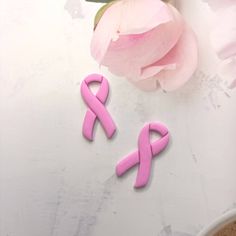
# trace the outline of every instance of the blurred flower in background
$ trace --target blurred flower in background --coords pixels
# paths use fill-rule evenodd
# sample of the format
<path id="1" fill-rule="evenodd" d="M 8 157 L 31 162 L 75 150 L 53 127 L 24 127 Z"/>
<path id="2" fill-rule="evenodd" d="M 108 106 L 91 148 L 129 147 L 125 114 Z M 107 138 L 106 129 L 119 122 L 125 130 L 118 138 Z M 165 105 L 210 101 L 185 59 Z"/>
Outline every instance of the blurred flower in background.
<path id="1" fill-rule="evenodd" d="M 114 74 L 125 77 L 134 84 L 144 90 L 154 90 L 160 87 L 166 91 L 175 90 L 187 82 L 191 77 L 197 67 L 198 55 L 197 44 L 195 35 L 176 8 L 166 2 L 159 0 L 122 0 L 110 2 L 99 10 L 95 19 L 95 28 L 91 44 L 91 54 L 100 65 L 104 65 Z"/>
<path id="2" fill-rule="evenodd" d="M 214 12 L 215 13 L 215 17 L 211 33 L 211 39 L 212 45 L 216 52 L 219 58 L 226 62 L 226 69 L 231 75 L 236 80 L 236 0 L 205 0 L 209 5 Z M 236 85 L 235 81 L 233 86 L 234 88 Z"/>

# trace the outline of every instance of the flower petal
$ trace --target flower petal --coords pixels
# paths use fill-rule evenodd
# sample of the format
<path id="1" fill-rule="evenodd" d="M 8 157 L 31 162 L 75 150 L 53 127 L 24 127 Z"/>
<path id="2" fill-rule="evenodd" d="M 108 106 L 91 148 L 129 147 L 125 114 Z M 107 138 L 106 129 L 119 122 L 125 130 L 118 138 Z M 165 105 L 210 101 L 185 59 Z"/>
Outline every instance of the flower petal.
<path id="1" fill-rule="evenodd" d="M 129 81 L 132 83 L 137 87 L 144 91 L 153 91 L 158 89 L 159 87 L 160 89 L 160 85 L 159 83 L 155 78 L 154 80 L 151 76 L 151 78 L 146 78 L 148 79 L 137 81 L 139 82 Z"/>
<path id="2" fill-rule="evenodd" d="M 168 6 L 168 10 L 172 16 L 172 20 L 167 23 L 158 26 L 144 34 L 126 35 L 121 35 L 117 41 L 111 43 L 107 52 L 103 60 L 102 59 L 102 64 L 108 67 L 111 72 L 117 75 L 121 76 L 125 76 L 131 78 L 136 79 L 140 76 L 141 72 L 141 68 L 154 62 L 161 59 L 163 57 L 171 50 L 178 41 L 183 31 L 183 27 L 184 23 L 182 18 L 176 9 Z"/>
<path id="3" fill-rule="evenodd" d="M 120 9 L 120 2 L 117 2 L 107 9 L 105 13 L 104 13 L 96 27 L 96 29 L 94 32 L 91 43 L 91 53 L 94 58 L 100 63 L 104 56 L 110 44 L 112 38 L 116 35 L 117 35 L 117 31 L 119 27 L 120 15 L 121 14 Z M 107 16 L 111 16 L 112 15 L 108 21 Z"/>
<path id="4" fill-rule="evenodd" d="M 152 81 L 159 81 L 161 88 L 166 91 L 170 91 L 174 90 L 178 88 L 188 81 L 194 72 L 197 66 L 198 56 L 197 44 L 195 35 L 191 29 L 187 26 L 182 36 L 176 45 L 166 56 L 166 57 L 154 64 L 153 66 L 165 64 L 170 65 L 176 62 L 176 69 L 172 69 L 165 68 L 160 72 L 158 73 L 159 69 L 157 70 L 157 74 L 151 78 L 146 79 L 138 81 L 136 84 L 139 88 L 153 90 L 158 89 L 158 85 Z"/>
<path id="5" fill-rule="evenodd" d="M 219 10 L 219 9 L 232 6 L 234 3 L 235 5 L 235 0 L 205 0 L 213 10 Z"/>
<path id="6" fill-rule="evenodd" d="M 122 17 L 120 22 L 120 26 L 119 30 L 121 35 L 124 34 L 139 34 L 144 33 L 156 27 L 161 24 L 168 22 L 172 19 L 172 15 L 168 9 L 168 5 L 160 0 L 122 0 Z"/>
<path id="7" fill-rule="evenodd" d="M 118 1 L 113 4 L 105 11 L 100 20 L 94 32 L 91 44 L 91 52 L 93 57 L 100 63 L 104 56 L 112 40 L 117 38 L 121 35 L 130 34 L 139 34 L 144 33 L 160 25 L 173 20 L 173 17 L 166 4 L 159 0 L 124 0 L 122 1 Z"/>
<path id="8" fill-rule="evenodd" d="M 235 1 L 235 5 L 217 12 L 215 26 L 212 31 L 211 37 L 212 43 L 212 44 L 218 55 L 221 59 L 226 59 L 236 55 L 236 6 L 236 2 Z"/>

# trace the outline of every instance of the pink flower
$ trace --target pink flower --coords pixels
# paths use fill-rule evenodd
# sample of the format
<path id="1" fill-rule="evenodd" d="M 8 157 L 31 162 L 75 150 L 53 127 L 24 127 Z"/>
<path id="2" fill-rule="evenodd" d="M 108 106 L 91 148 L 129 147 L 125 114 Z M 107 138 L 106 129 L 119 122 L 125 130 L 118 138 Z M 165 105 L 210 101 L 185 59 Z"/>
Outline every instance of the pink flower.
<path id="1" fill-rule="evenodd" d="M 211 38 L 212 44 L 219 58 L 223 60 L 226 60 L 226 64 L 224 66 L 224 72 L 230 75 L 235 79 L 236 77 L 236 20 L 236 0 L 205 0 L 214 11 L 215 9 L 215 18 L 211 34 Z M 233 83 L 232 88 L 236 86 L 235 80 Z"/>
<path id="2" fill-rule="evenodd" d="M 232 6 L 234 3 L 235 5 L 235 0 L 205 0 L 205 2 L 207 2 L 212 9 L 217 10 L 221 8 Z"/>
<path id="3" fill-rule="evenodd" d="M 217 53 L 220 59 L 227 59 L 233 57 L 231 56 L 236 56 L 236 1 L 234 0 L 206 0 L 209 4 L 216 12 L 214 25 L 211 36 L 213 46 Z"/>
<path id="4" fill-rule="evenodd" d="M 186 23 L 178 11 L 171 5 L 165 3 L 160 0 L 123 0 L 116 1 L 107 8 L 98 23 L 94 32 L 91 44 L 91 54 L 100 64 L 108 67 L 111 72 L 119 76 L 123 76 L 136 85 L 145 90 L 154 90 L 161 86 L 161 88 L 167 91 L 175 90 L 184 84 L 192 75 L 196 69 L 198 56 L 196 39 L 194 33 Z"/>

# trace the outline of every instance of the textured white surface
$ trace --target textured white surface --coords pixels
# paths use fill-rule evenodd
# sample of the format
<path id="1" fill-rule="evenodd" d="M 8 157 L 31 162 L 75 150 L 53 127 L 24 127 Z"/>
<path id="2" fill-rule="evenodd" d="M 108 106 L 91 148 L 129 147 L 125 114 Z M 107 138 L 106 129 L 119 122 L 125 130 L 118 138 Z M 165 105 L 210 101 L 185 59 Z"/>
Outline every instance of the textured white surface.
<path id="1" fill-rule="evenodd" d="M 67 0 L 0 0 L 0 200 L 0 236 L 7 236 L 173 236 L 196 235 L 202 227 L 227 210 L 236 207 L 236 151 L 235 147 L 236 135 L 236 91 L 228 89 L 227 77 L 219 73 L 219 63 L 209 45 L 208 35 L 210 22 L 208 8 L 199 0 L 189 1 L 183 0 L 178 2 L 179 7 L 199 37 L 200 53 L 199 68 L 194 77 L 186 86 L 177 92 L 166 94 L 162 92 L 146 93 L 138 90 L 121 78 L 116 78 L 104 69 L 100 69 L 90 56 L 89 43 L 92 32 L 93 17 L 100 4 L 82 2 L 82 19 L 78 1 Z M 134 190 L 132 186 L 136 175 L 136 169 L 132 170 L 123 178 L 117 179 L 114 173 L 115 164 L 124 155 L 136 148 L 137 136 L 144 122 L 160 120 L 168 125 L 172 137 L 170 146 L 164 153 L 153 161 L 152 177 L 149 186 L 142 190 Z M 79 94 L 80 83 L 84 76 L 92 72 L 102 72 L 110 81 L 112 91 L 108 108 L 118 125 L 118 133 L 112 141 L 108 141 L 99 125 L 94 143 L 87 143 L 81 135 L 81 127 L 86 108 Z"/>

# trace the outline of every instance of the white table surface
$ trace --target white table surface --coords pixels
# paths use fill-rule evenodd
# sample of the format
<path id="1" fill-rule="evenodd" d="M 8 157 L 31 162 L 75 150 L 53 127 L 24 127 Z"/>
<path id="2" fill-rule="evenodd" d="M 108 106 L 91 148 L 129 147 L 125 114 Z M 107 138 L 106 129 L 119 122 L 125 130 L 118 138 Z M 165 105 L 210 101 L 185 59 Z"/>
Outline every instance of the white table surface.
<path id="1" fill-rule="evenodd" d="M 0 236 L 164 236 L 189 235 L 194 236 L 213 219 L 228 210 L 236 207 L 236 91 L 229 89 L 230 78 L 220 72 L 220 64 L 209 44 L 209 29 L 211 22 L 210 10 L 199 0 L 183 0 L 178 2 L 181 11 L 198 36 L 200 53 L 199 68 L 190 82 L 180 90 L 166 94 L 161 91 L 146 93 L 137 89 L 121 78 L 116 77 L 103 68 L 99 69 L 96 62 L 90 56 L 89 46 L 92 33 L 93 17 L 100 4 L 82 2 L 83 18 L 72 18 L 65 8 L 66 0 L 0 0 L 0 170 Z M 137 191 L 132 188 L 137 173 L 135 168 L 123 178 L 117 179 L 114 173 L 116 162 L 123 156 L 136 148 L 138 135 L 145 122 L 156 121 L 164 122 L 169 127 L 171 134 L 171 143 L 168 149 L 153 161 L 151 181 L 147 187 Z M 109 79 L 112 92 L 107 106 L 118 126 L 118 133 L 112 141 L 107 140 L 100 126 L 97 129 L 95 142 L 89 143 L 81 136 L 82 123 L 86 109 L 80 95 L 80 83 L 86 75 L 94 72 L 102 73 Z M 78 5 L 77 0 L 69 0 L 72 11 Z"/>

